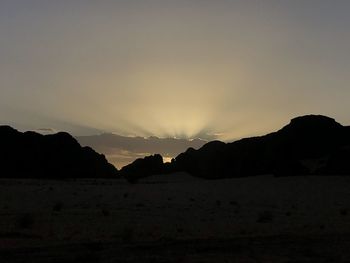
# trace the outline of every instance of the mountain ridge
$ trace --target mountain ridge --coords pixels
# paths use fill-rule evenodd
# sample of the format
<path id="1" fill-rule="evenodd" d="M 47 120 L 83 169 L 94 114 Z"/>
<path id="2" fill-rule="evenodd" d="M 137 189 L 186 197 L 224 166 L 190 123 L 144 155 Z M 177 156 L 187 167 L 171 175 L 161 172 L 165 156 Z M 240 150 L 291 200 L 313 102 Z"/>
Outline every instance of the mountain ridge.
<path id="1" fill-rule="evenodd" d="M 197 150 L 190 148 L 176 157 L 170 165 L 165 165 L 163 171 L 166 172 L 187 172 L 194 176 L 209 179 L 231 178 L 249 176 L 264 174 L 274 174 L 275 176 L 294 175 L 329 174 L 350 174 L 350 127 L 341 125 L 331 118 L 323 115 L 306 115 L 298 117 L 292 119 L 289 124 L 274 132 L 265 135 L 241 139 L 230 143 L 226 143 L 218 141 L 212 141 L 206 144 Z M 142 178 L 142 171 L 136 172 L 133 175 L 127 174 L 123 168 L 120 173 L 126 177 L 132 177 L 135 181 L 135 174 Z"/>
<path id="2" fill-rule="evenodd" d="M 0 166 L 1 172 L 0 177 L 5 178 L 41 178 L 52 179 L 75 178 L 116 178 L 118 174 L 117 168 L 107 162 L 104 155 L 99 154 L 89 147 L 82 147 L 70 134 L 63 132 L 47 135 L 43 135 L 32 131 L 20 132 L 9 126 L 0 126 Z"/>
<path id="3" fill-rule="evenodd" d="M 105 134 L 86 136 L 79 136 L 75 137 L 82 146 L 89 146 L 99 152 L 103 152 L 108 160 L 116 166 L 123 167 L 131 163 L 142 156 L 157 153 L 168 159 L 174 158 L 175 157 L 189 147 L 198 148 L 208 142 L 200 139 L 187 140 L 189 139 L 169 138 L 160 138 L 153 136 L 146 138 L 138 136 L 136 137 L 131 137 L 108 133 L 103 133 Z"/>

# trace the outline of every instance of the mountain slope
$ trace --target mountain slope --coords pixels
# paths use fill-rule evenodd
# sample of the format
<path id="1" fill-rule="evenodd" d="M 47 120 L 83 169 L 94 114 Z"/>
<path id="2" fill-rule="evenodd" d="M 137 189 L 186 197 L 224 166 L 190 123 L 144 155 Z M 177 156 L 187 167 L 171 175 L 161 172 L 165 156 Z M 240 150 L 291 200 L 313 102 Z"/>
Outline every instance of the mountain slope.
<path id="1" fill-rule="evenodd" d="M 346 173 L 346 162 L 350 163 L 348 147 L 350 144 L 350 131 L 348 127 L 344 127 L 331 118 L 319 115 L 308 115 L 292 119 L 290 123 L 279 131 L 259 137 L 247 138 L 231 143 L 226 144 L 221 142 L 210 142 L 197 151 L 192 149 L 185 152 L 176 157 L 173 163 L 174 169 L 191 173 L 193 175 L 206 178 L 213 178 L 236 177 L 271 173 L 278 175 L 303 174 L 336 173 Z M 330 163 L 334 158 L 335 154 L 340 151 L 344 161 L 335 165 Z M 337 166 L 344 168 L 336 170 Z"/>
<path id="2" fill-rule="evenodd" d="M 242 139 L 231 143 L 225 143 L 218 141 L 209 142 L 197 150 L 190 148 L 176 157 L 171 164 L 164 164 L 161 170 L 161 164 L 157 163 L 157 173 L 187 172 L 194 176 L 208 179 L 229 178 L 266 174 L 273 174 L 277 176 L 320 174 L 350 174 L 350 127 L 344 127 L 333 119 L 322 115 L 308 115 L 292 119 L 290 123 L 278 131 L 262 136 Z M 128 179 L 135 181 L 150 174 L 150 159 L 144 159 L 129 165 L 127 169 L 122 169 L 121 174 Z M 142 167 L 148 167 L 146 173 Z"/>
<path id="3" fill-rule="evenodd" d="M 0 177 L 35 178 L 69 178 L 116 177 L 118 170 L 109 164 L 103 155 L 97 153 L 92 149 L 88 147 L 81 147 L 77 141 L 70 135 L 62 132 L 51 135 L 43 135 L 33 132 L 28 132 L 22 133 L 8 126 L 0 126 Z"/>

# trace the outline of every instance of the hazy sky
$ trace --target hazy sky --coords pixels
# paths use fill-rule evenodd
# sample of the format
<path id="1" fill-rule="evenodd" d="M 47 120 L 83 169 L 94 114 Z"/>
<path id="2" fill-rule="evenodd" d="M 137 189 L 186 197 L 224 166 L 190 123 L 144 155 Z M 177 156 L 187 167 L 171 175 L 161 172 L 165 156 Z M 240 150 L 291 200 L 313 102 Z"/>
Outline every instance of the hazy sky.
<path id="1" fill-rule="evenodd" d="M 42 1 L 28 0 L 0 0 L 0 123 L 13 125 L 21 129 L 50 128 L 69 131 L 76 135 L 97 133 L 101 131 L 146 136 L 204 137 L 214 135 L 226 140 L 245 136 L 262 134 L 279 128 L 291 118 L 303 114 L 313 113 L 329 115 L 344 124 L 350 124 L 350 1 L 322 0 L 259 1 L 249 0 L 236 1 L 222 0 L 117 0 L 113 1 L 79 0 Z"/>

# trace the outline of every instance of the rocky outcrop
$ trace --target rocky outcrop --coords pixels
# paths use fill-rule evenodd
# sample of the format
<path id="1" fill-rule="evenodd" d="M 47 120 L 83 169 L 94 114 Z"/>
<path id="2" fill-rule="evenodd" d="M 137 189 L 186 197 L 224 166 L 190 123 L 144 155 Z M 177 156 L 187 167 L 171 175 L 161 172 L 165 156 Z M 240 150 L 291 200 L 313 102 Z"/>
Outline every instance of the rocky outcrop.
<path id="1" fill-rule="evenodd" d="M 137 182 L 137 180 L 151 175 L 160 174 L 164 172 L 165 170 L 165 165 L 164 165 L 162 156 L 158 154 L 148 156 L 142 159 L 141 158 L 136 160 L 132 163 L 128 165 L 123 167 L 120 171 L 120 175 L 127 179 L 129 182 L 133 183 Z"/>
<path id="2" fill-rule="evenodd" d="M 197 177 L 214 179 L 219 178 L 228 178 L 264 174 L 274 174 L 278 176 L 291 175 L 322 174 L 350 174 L 350 132 L 349 127 L 345 127 L 338 123 L 333 119 L 325 116 L 317 115 L 308 115 L 292 119 L 289 124 L 278 131 L 264 136 L 243 139 L 235 142 L 226 144 L 218 141 L 208 143 L 198 150 L 190 149 L 176 157 L 172 164 L 172 170 L 179 171 L 185 171 Z"/>
<path id="3" fill-rule="evenodd" d="M 94 150 L 88 147 L 82 147 L 70 134 L 62 132 L 51 135 L 43 135 L 33 132 L 28 132 L 22 133 L 8 126 L 0 126 L 0 177 L 13 178 L 55 178 L 59 179 L 64 178 L 116 178 L 118 171 L 114 166 L 108 163 L 104 155 L 96 153 Z"/>
<path id="4" fill-rule="evenodd" d="M 176 138 L 160 138 L 152 136 L 150 137 L 131 137 L 105 133 L 105 134 L 86 136 L 81 136 L 75 137 L 82 146 L 89 146 L 96 150 L 105 154 L 107 159 L 117 167 L 122 167 L 131 163 L 140 157 L 140 154 L 145 153 L 158 153 L 164 156 L 173 157 L 178 155 L 186 149 L 190 147 L 198 149 L 204 145 L 207 141 L 199 139 L 192 140 Z"/>

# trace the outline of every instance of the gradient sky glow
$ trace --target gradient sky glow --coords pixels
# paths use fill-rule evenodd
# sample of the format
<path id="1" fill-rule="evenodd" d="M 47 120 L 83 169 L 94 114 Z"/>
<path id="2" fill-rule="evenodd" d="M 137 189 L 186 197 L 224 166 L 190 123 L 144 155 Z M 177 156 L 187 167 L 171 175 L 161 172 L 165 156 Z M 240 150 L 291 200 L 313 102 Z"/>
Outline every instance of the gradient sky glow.
<path id="1" fill-rule="evenodd" d="M 125 135 L 172 137 L 201 137 L 228 140 L 246 136 L 263 134 L 281 127 L 292 117 L 311 113 L 329 115 L 344 124 L 350 124 L 350 1 L 330 0 L 274 0 L 243 0 L 239 1 L 219 0 L 118 0 L 114 1 L 66 0 L 57 1 L 33 0 L 0 0 L 0 123 L 12 125 L 20 129 L 52 128 L 56 130 L 66 130 L 76 135 L 92 134 L 102 132 L 113 132 Z"/>

